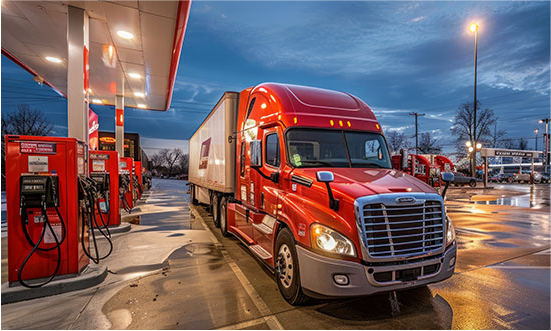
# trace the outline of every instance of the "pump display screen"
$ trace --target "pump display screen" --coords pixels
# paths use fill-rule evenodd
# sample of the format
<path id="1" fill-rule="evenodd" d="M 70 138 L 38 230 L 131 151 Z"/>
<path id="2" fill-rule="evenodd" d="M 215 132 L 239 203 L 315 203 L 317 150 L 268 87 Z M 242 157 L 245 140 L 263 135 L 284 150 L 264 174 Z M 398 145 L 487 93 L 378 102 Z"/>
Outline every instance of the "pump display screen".
<path id="1" fill-rule="evenodd" d="M 378 133 L 355 131 L 314 129 L 290 129 L 286 135 L 286 142 L 291 164 L 296 167 L 342 167 L 365 168 L 380 168 L 391 169 L 391 164 L 387 146 L 383 136 Z"/>

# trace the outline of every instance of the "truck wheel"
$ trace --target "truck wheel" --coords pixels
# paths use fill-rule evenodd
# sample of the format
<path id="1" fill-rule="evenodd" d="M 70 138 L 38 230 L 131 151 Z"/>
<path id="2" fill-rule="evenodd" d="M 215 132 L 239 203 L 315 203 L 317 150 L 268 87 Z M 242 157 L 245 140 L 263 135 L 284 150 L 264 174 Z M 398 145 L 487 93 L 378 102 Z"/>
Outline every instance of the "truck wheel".
<path id="1" fill-rule="evenodd" d="M 198 205 L 198 202 L 195 195 L 195 187 L 193 184 L 190 188 L 190 198 L 192 205 Z"/>
<path id="2" fill-rule="evenodd" d="M 229 237 L 230 235 L 227 229 L 227 202 L 225 197 L 222 197 L 219 203 L 219 220 L 220 228 L 221 232 L 224 237 Z"/>
<path id="3" fill-rule="evenodd" d="M 276 280 L 280 292 L 286 301 L 292 305 L 303 305 L 310 299 L 302 290 L 300 283 L 300 271 L 293 237 L 290 231 L 286 228 L 283 228 L 277 236 L 275 250 L 277 256 L 275 256 L 276 267 L 275 272 Z"/>
<path id="4" fill-rule="evenodd" d="M 474 180 L 470 180 L 469 185 L 471 187 L 476 187 L 476 181 Z"/>
<path id="5" fill-rule="evenodd" d="M 219 218 L 220 212 L 219 195 L 215 193 L 214 193 L 212 198 L 211 201 L 211 208 L 213 216 L 213 222 L 216 227 L 220 227 L 220 216 Z"/>

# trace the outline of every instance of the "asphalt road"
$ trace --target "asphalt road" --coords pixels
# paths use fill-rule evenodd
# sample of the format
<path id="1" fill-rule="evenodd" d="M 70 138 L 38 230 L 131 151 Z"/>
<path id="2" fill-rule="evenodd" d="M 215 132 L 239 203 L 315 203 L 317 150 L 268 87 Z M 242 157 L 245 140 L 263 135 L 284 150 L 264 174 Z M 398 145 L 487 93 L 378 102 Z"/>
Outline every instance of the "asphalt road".
<path id="1" fill-rule="evenodd" d="M 204 207 L 187 207 L 188 195 L 179 197 L 185 190 L 185 181 L 155 180 L 152 195 L 155 199 L 147 202 L 156 207 L 142 213 L 140 225 L 119 243 L 119 256 L 124 256 L 123 243 L 145 246 L 140 254 L 147 254 L 148 246 L 155 247 L 143 237 L 132 237 L 144 232 L 151 236 L 161 234 L 165 240 L 175 240 L 172 252 L 168 257 L 169 265 L 162 270 L 117 278 L 112 275 L 100 287 L 52 297 L 2 306 L 2 329 L 30 328 L 123 329 L 274 329 L 278 328 L 293 329 L 550 329 L 550 266 L 549 185 L 539 185 L 518 194 L 519 199 L 529 193 L 533 208 L 526 208 L 493 204 L 495 196 L 472 204 L 457 191 L 454 200 L 449 202 L 448 211 L 456 227 L 459 246 L 456 274 L 446 281 L 419 289 L 359 298 L 315 302 L 305 307 L 293 307 L 286 303 L 279 294 L 273 275 L 235 238 L 224 238 L 214 226 Z M 115 265 L 109 268 L 120 272 Z"/>

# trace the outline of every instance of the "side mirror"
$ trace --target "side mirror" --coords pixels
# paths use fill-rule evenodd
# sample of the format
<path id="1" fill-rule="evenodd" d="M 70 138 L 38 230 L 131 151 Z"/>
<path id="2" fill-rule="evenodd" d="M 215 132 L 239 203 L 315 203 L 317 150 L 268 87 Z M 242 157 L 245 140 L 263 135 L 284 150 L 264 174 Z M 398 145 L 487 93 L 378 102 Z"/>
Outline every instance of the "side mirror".
<path id="1" fill-rule="evenodd" d="M 442 181 L 446 182 L 450 182 L 454 181 L 454 174 L 450 172 L 442 172 L 441 175 Z"/>
<path id="2" fill-rule="evenodd" d="M 328 192 L 329 198 L 329 207 L 334 210 L 337 211 L 339 210 L 339 200 L 334 198 L 331 188 L 329 183 L 333 181 L 334 181 L 334 174 L 330 171 L 319 171 L 316 173 L 316 177 L 317 181 L 325 183 Z"/>
<path id="3" fill-rule="evenodd" d="M 332 172 L 328 171 L 318 171 L 316 174 L 317 181 L 322 182 L 328 183 L 334 181 L 334 175 Z"/>
<path id="4" fill-rule="evenodd" d="M 260 140 L 252 140 L 250 143 L 250 166 L 254 168 L 257 168 L 262 166 L 262 141 Z"/>
<path id="5" fill-rule="evenodd" d="M 441 173 L 442 182 L 443 181 L 446 183 L 444 189 L 442 193 L 442 197 L 445 198 L 446 193 L 449 186 L 450 182 L 454 181 L 454 174 L 450 172 L 445 172 Z"/>
<path id="6" fill-rule="evenodd" d="M 274 172 L 270 174 L 270 180 L 275 183 L 278 183 L 279 181 L 279 172 Z"/>

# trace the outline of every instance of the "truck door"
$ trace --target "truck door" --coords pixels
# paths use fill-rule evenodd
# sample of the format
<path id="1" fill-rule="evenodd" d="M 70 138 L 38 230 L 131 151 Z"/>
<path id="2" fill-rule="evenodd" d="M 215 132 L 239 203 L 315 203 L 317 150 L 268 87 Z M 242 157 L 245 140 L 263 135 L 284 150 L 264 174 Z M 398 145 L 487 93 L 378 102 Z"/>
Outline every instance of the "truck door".
<path id="1" fill-rule="evenodd" d="M 262 248 L 268 252 L 272 252 L 274 232 L 274 227 L 277 216 L 280 190 L 280 182 L 279 178 L 281 163 L 281 136 L 278 127 L 273 127 L 263 130 L 262 145 L 263 157 L 262 167 L 257 169 L 256 180 L 255 186 L 258 188 L 257 202 L 256 206 L 263 216 L 254 219 L 253 230 L 254 239 Z"/>

